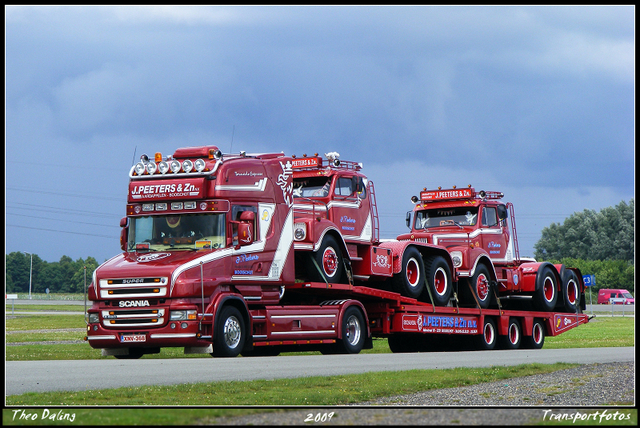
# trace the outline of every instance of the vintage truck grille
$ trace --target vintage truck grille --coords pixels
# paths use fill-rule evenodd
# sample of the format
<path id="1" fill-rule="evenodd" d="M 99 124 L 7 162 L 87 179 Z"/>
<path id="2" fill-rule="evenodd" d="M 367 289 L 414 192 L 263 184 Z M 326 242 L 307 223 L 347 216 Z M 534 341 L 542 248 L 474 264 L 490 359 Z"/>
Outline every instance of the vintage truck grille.
<path id="1" fill-rule="evenodd" d="M 127 327 L 150 326 L 156 326 L 164 324 L 165 309 L 137 309 L 135 310 L 103 310 L 102 315 L 103 325 L 106 327 Z"/>
<path id="2" fill-rule="evenodd" d="M 108 279 L 102 279 L 99 281 L 100 287 L 100 297 L 104 299 L 115 298 L 135 298 L 164 297 L 167 295 L 168 277 L 151 277 L 149 278 L 130 278 Z"/>

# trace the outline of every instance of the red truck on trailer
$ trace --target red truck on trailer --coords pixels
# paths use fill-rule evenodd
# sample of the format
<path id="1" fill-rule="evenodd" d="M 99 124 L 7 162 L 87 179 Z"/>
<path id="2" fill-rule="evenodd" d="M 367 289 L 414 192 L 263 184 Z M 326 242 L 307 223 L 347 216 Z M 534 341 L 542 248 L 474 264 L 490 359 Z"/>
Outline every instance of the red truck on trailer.
<path id="1" fill-rule="evenodd" d="M 162 347 L 183 347 L 186 353 L 209 353 L 214 356 L 273 355 L 289 348 L 354 353 L 372 345 L 372 337 L 388 337 L 393 352 L 429 349 L 430 338 L 473 335 L 481 348 L 491 349 L 499 339 L 515 346 L 542 347 L 545 335 L 555 335 L 588 321 L 584 314 L 547 311 L 506 311 L 502 308 L 461 307 L 456 299 L 443 299 L 439 291 L 453 286 L 453 278 L 459 278 L 446 247 L 407 239 L 380 242 L 373 184 L 360 171 L 361 165 L 340 161 L 337 154 L 329 154 L 326 162 L 318 156 L 296 158 L 277 153 L 224 155 L 214 146 L 180 148 L 165 158 L 158 152 L 152 160 L 145 156 L 131 168 L 126 214 L 122 220 L 121 245 L 123 252 L 95 269 L 87 295 L 93 303 L 87 314 L 87 338 L 89 345 L 117 358 L 138 358 L 147 353 L 158 353 Z M 307 192 L 323 180 L 317 194 Z"/>

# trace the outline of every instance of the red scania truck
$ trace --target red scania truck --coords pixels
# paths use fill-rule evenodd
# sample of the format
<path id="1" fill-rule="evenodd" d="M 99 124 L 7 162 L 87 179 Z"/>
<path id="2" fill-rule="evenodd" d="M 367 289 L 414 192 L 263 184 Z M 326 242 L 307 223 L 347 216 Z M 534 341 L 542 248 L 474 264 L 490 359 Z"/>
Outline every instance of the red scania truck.
<path id="1" fill-rule="evenodd" d="M 504 309 L 499 294 L 491 306 L 460 300 L 456 291 L 474 271 L 457 264 L 457 254 L 442 244 L 416 238 L 380 241 L 374 186 L 362 173 L 360 164 L 340 160 L 336 153 L 297 158 L 279 153 L 255 154 L 224 154 L 215 146 L 181 148 L 168 156 L 143 157 L 131 168 L 126 213 L 121 222 L 121 253 L 95 269 L 87 297 L 93 302 L 87 314 L 87 338 L 89 345 L 117 358 L 138 358 L 145 354 L 159 352 L 162 347 L 183 347 L 186 353 L 207 353 L 221 357 L 273 355 L 288 349 L 319 350 L 325 353 L 355 353 L 372 346 L 372 337 L 387 337 L 393 352 L 429 350 L 442 338 L 472 337 L 478 348 L 491 349 L 499 342 L 506 347 L 542 347 L 545 335 L 554 336 L 589 321 L 576 304 L 575 310 Z M 487 274 L 489 283 L 499 282 L 501 277 Z"/>

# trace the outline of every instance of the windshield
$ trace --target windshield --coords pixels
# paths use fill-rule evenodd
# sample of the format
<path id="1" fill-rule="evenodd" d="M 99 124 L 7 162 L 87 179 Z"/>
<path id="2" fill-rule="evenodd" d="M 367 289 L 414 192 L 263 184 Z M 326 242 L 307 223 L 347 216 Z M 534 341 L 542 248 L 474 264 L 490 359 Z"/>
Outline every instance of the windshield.
<path id="1" fill-rule="evenodd" d="M 331 182 L 329 177 L 312 177 L 311 178 L 299 179 L 295 179 L 293 185 L 294 185 L 293 194 L 294 197 L 304 197 L 308 198 L 317 197 L 324 197 L 328 196 Z"/>
<path id="2" fill-rule="evenodd" d="M 627 291 L 625 291 L 621 293 L 623 297 L 629 299 L 633 298 L 633 296 Z"/>
<path id="3" fill-rule="evenodd" d="M 128 251 L 135 251 L 148 250 L 159 251 L 179 249 L 216 249 L 225 247 L 225 214 L 210 214 L 203 214 L 164 216 L 148 216 L 131 218 L 128 239 Z"/>
<path id="4" fill-rule="evenodd" d="M 462 226 L 475 226 L 477 219 L 478 208 L 459 207 L 457 208 L 435 209 L 429 210 L 417 211 L 415 219 L 415 229 L 425 229 L 435 227 L 442 227 L 459 225 Z"/>

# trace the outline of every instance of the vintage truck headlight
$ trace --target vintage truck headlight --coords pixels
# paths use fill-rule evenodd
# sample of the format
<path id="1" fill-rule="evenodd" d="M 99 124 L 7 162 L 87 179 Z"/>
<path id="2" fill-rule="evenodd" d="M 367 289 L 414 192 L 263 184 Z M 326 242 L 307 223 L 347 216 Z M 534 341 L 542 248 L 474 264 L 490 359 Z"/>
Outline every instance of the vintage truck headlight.
<path id="1" fill-rule="evenodd" d="M 306 224 L 304 223 L 295 223 L 294 228 L 294 239 L 298 241 L 303 240 L 306 238 Z"/>
<path id="2" fill-rule="evenodd" d="M 88 318 L 88 322 L 91 323 L 99 323 L 99 314 L 97 313 L 89 313 Z"/>
<path id="3" fill-rule="evenodd" d="M 197 311 L 195 310 L 180 310 L 176 311 L 171 311 L 170 316 L 170 320 L 174 321 L 191 320 L 196 320 L 197 318 Z"/>
<path id="4" fill-rule="evenodd" d="M 451 251 L 451 256 L 454 267 L 458 268 L 459 267 L 461 266 L 463 261 L 463 257 L 462 252 L 458 251 L 453 251 L 452 253 Z"/>

